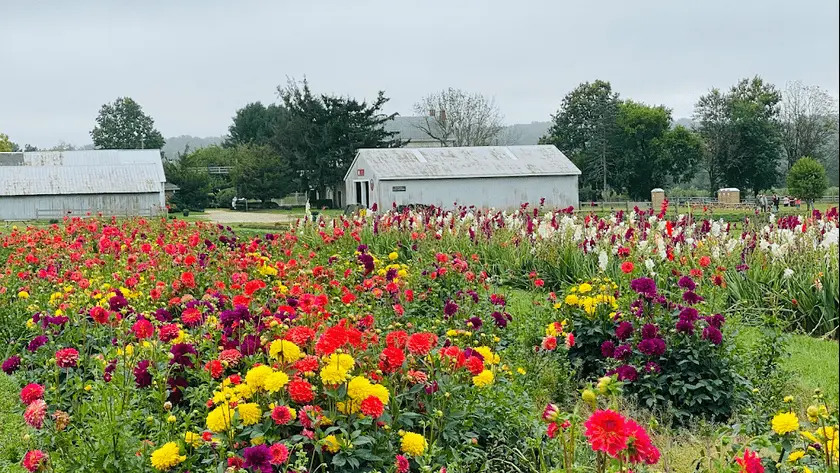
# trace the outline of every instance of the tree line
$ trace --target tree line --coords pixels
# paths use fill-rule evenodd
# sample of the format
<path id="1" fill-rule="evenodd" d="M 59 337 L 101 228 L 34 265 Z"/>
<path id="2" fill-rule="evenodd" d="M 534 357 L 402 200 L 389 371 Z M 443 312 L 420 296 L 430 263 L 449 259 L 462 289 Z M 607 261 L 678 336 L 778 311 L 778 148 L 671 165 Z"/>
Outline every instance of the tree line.
<path id="1" fill-rule="evenodd" d="M 705 187 L 712 196 L 719 187 L 734 187 L 756 193 L 784 184 L 794 163 L 806 156 L 814 159 L 803 166 L 812 177 L 816 167 L 827 168 L 835 184 L 838 172 L 838 134 L 837 101 L 824 90 L 794 82 L 783 92 L 759 77 L 742 79 L 728 89 L 712 89 L 696 101 L 692 127 L 675 124 L 671 109 L 623 98 L 608 82 L 599 80 L 580 84 L 563 98 L 541 143 L 557 145 L 581 170 L 581 200 L 609 199 L 618 194 L 646 200 L 652 188 Z M 278 104 L 250 103 L 236 111 L 222 145 L 181 152 L 164 160 L 168 180 L 180 187 L 175 204 L 198 209 L 213 204 L 228 205 L 234 196 L 268 202 L 296 191 L 309 192 L 316 205 L 333 205 L 327 197 L 336 195 L 357 149 L 399 147 L 409 143 L 386 126 L 398 114 L 386 114 L 382 109 L 389 100 L 381 90 L 371 102 L 350 97 L 314 93 L 306 80 L 277 86 Z M 414 106 L 415 128 L 442 146 L 479 146 L 508 144 L 513 138 L 505 135 L 504 118 L 495 101 L 482 95 L 451 88 L 422 97 Z M 164 138 L 138 103 L 126 96 L 101 107 L 91 134 L 95 148 L 117 149 L 163 148 Z M 0 151 L 36 150 L 28 144 L 22 149 L 0 133 Z M 206 172 L 209 166 L 230 167 L 230 174 L 211 175 Z M 63 143 L 53 149 L 75 149 Z"/>
<path id="2" fill-rule="evenodd" d="M 741 80 L 727 90 L 713 89 L 698 99 L 693 114 L 695 125 L 691 129 L 678 125 L 674 126 L 670 109 L 622 99 L 606 81 L 585 82 L 565 96 L 558 111 L 552 118 L 553 124 L 542 143 L 553 144 L 566 153 L 583 172 L 580 183 L 582 200 L 606 198 L 617 192 L 638 199 L 648 198 L 650 189 L 704 183 L 711 196 L 720 188 L 735 187 L 755 194 L 784 184 L 789 170 L 801 158 L 808 157 L 837 174 L 838 146 L 837 100 L 818 88 L 792 82 L 784 93 L 757 76 Z"/>

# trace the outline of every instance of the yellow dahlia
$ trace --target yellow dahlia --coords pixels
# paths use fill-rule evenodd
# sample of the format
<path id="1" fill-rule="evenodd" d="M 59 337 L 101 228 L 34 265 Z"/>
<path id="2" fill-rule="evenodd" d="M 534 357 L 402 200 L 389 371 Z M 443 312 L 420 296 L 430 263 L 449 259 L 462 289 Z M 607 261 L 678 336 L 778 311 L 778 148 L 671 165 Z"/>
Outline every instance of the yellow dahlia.
<path id="1" fill-rule="evenodd" d="M 256 424 L 260 422 L 262 416 L 262 412 L 258 404 L 254 403 L 243 403 L 236 406 L 243 424 L 246 426 Z"/>
<path id="2" fill-rule="evenodd" d="M 335 435 L 328 435 L 322 440 L 325 448 L 331 453 L 335 453 L 339 451 L 340 445 Z"/>
<path id="3" fill-rule="evenodd" d="M 782 435 L 799 430 L 799 422 L 796 414 L 789 412 L 784 412 L 776 415 L 772 420 L 772 428 L 777 434 Z"/>
<path id="4" fill-rule="evenodd" d="M 227 404 L 223 404 L 218 406 L 209 413 L 206 419 L 206 425 L 209 430 L 217 433 L 226 431 L 231 425 L 231 419 L 233 414 Z"/>
<path id="5" fill-rule="evenodd" d="M 272 357 L 281 358 L 284 362 L 291 363 L 303 358 L 303 354 L 298 346 L 292 342 L 287 340 L 275 340 L 270 344 L 269 353 Z"/>
<path id="6" fill-rule="evenodd" d="M 288 376 L 284 372 L 278 371 L 266 377 L 264 382 L 264 386 L 265 390 L 271 393 L 277 392 L 285 386 L 289 381 Z"/>
<path id="7" fill-rule="evenodd" d="M 409 432 L 404 434 L 401 441 L 401 450 L 402 452 L 412 456 L 419 456 L 423 455 L 426 449 L 427 445 L 426 439 L 421 435 L 416 433 Z"/>
<path id="8" fill-rule="evenodd" d="M 248 386 L 255 390 L 263 389 L 266 377 L 273 373 L 271 366 L 261 365 L 251 368 L 246 374 L 245 380 Z"/>
<path id="9" fill-rule="evenodd" d="M 492 384 L 494 380 L 494 375 L 492 371 L 488 370 L 483 370 L 481 373 L 473 377 L 473 383 L 475 386 L 482 387 Z"/>
<path id="10" fill-rule="evenodd" d="M 180 454 L 179 446 L 174 442 L 168 442 L 152 453 L 151 458 L 152 467 L 160 471 L 166 471 L 186 460 L 186 456 Z"/>

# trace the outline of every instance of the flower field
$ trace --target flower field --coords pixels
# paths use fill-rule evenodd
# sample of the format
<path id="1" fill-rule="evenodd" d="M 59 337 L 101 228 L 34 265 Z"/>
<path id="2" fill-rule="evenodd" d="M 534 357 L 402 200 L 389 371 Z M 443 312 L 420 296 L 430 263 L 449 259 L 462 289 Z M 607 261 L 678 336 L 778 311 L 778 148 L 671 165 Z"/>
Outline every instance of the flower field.
<path id="1" fill-rule="evenodd" d="M 169 220 L 78 218 L 43 227 L 12 228 L 0 234 L 0 330 L 3 377 L 15 385 L 13 411 L 1 414 L 19 426 L 0 447 L 0 469 L 15 471 L 326 472 L 629 472 L 678 471 L 669 444 L 684 433 L 699 434 L 711 445 L 691 459 L 691 472 L 805 472 L 838 471 L 837 386 L 824 386 L 804 399 L 790 397 L 792 379 L 782 366 L 794 331 L 836 342 L 840 299 L 837 210 L 803 216 L 757 216 L 736 224 L 636 210 L 604 217 L 524 207 L 514 213 L 427 209 L 300 221 L 280 233 L 235 232 L 220 225 Z M 739 343 L 745 330 L 756 334 L 754 344 Z M 821 361 L 837 367 L 837 357 Z"/>

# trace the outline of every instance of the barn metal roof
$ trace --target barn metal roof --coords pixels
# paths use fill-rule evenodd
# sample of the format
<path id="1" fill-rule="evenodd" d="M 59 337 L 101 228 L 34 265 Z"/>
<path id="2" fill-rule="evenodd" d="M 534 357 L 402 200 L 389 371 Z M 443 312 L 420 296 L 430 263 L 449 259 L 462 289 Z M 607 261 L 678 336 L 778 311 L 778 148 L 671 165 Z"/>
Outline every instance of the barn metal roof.
<path id="1" fill-rule="evenodd" d="M 362 149 L 357 152 L 356 160 L 363 158 L 374 174 L 381 180 L 410 179 L 478 178 L 485 177 L 545 176 L 581 175 L 580 170 L 560 151 L 554 145 L 536 145 L 532 146 L 498 146 L 431 148 L 398 148 Z"/>
<path id="2" fill-rule="evenodd" d="M 0 153 L 0 196 L 136 193 L 150 193 L 161 192 L 162 184 L 166 181 L 159 150 L 83 150 L 81 151 L 45 151 L 10 153 Z"/>

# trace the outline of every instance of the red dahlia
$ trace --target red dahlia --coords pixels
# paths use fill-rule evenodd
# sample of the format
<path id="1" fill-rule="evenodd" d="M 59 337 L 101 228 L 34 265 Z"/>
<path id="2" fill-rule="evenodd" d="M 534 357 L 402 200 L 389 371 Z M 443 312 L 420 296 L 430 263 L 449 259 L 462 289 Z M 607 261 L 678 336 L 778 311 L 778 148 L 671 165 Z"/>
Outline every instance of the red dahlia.
<path id="1" fill-rule="evenodd" d="M 627 448 L 628 440 L 628 434 L 626 430 L 626 419 L 620 414 L 611 410 L 596 410 L 585 423 L 585 434 L 589 441 L 593 450 L 598 451 L 602 451 L 615 458 L 619 452 Z"/>

